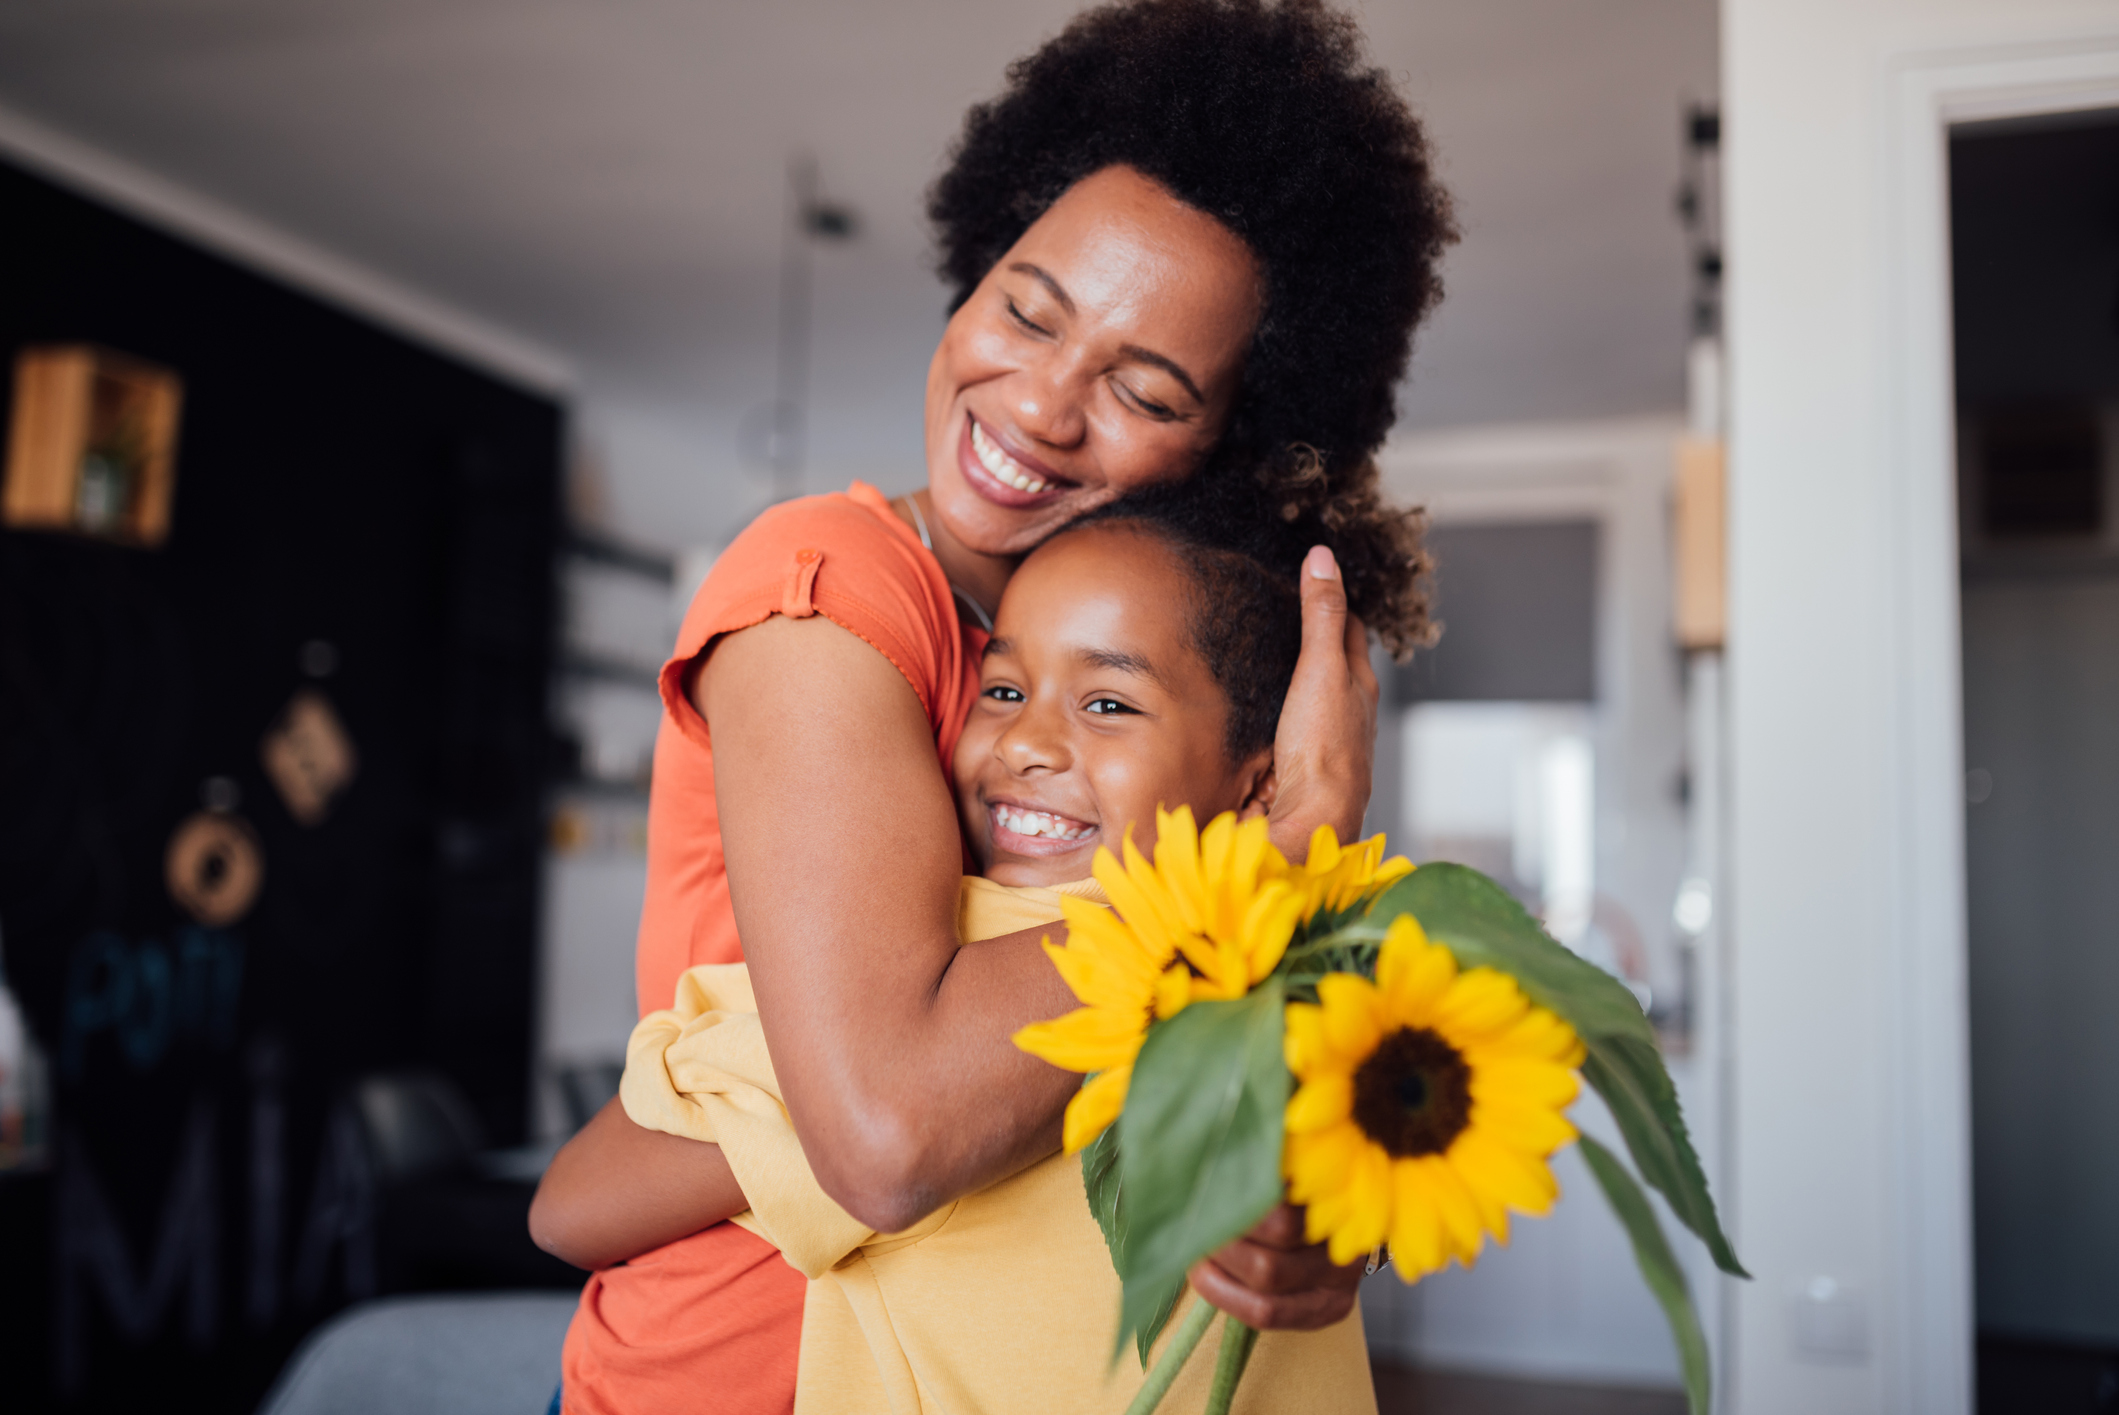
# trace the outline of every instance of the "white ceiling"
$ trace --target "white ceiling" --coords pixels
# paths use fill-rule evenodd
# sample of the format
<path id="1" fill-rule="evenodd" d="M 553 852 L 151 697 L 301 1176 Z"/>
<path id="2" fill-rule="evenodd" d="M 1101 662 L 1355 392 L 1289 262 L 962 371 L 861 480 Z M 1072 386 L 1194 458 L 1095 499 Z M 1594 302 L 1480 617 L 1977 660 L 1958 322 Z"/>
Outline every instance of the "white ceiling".
<path id="1" fill-rule="evenodd" d="M 940 289 L 926 272 L 919 203 L 967 104 L 995 90 L 1006 62 L 1054 31 L 1077 6 L 1070 0 L 776 0 L 15 0 L 0 9 L 0 104 L 571 356 L 590 392 L 647 405 L 749 406 L 770 394 L 774 278 L 788 158 L 814 153 L 828 190 L 866 218 L 859 242 L 819 254 L 815 391 L 820 411 L 906 405 L 888 441 L 917 436 L 917 392 L 940 317 Z M 1605 415 L 1674 408 L 1681 403 L 1685 255 L 1671 211 L 1681 102 L 1716 92 L 1714 0 L 1374 0 L 1356 7 L 1381 62 L 1427 116 L 1467 234 L 1448 264 L 1449 298 L 1422 343 L 1406 411 L 1420 424 Z"/>

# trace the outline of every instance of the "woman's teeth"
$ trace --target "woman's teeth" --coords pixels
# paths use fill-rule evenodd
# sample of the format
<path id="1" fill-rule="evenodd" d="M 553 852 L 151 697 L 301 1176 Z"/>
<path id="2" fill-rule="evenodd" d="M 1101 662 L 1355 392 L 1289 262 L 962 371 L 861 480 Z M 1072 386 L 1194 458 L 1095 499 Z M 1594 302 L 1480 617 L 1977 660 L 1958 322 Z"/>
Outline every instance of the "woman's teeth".
<path id="1" fill-rule="evenodd" d="M 997 806 L 992 808 L 995 820 L 1002 826 L 1018 835 L 1066 840 L 1079 840 L 1094 831 L 1094 826 L 1072 822 L 1065 818 L 1043 812 L 1019 810 L 1011 807 Z"/>
<path id="2" fill-rule="evenodd" d="M 1026 493 L 1036 493 L 1050 488 L 1052 484 L 1029 474 L 985 433 L 975 418 L 971 423 L 971 442 L 974 453 L 980 463 L 995 479 Z"/>

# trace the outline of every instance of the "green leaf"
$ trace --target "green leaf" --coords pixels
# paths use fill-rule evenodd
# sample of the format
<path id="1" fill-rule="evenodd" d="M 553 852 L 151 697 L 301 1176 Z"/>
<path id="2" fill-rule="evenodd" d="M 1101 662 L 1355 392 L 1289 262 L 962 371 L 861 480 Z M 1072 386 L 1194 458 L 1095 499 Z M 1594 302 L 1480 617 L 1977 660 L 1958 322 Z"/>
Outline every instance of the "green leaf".
<path id="1" fill-rule="evenodd" d="M 1680 1355 L 1683 1377 L 1693 1415 L 1706 1415 L 1710 1408 L 1711 1384 L 1710 1356 L 1687 1283 L 1643 1190 L 1611 1152 L 1586 1134 L 1578 1141 L 1584 1158 L 1630 1238 L 1642 1276 L 1664 1312 Z"/>
<path id="2" fill-rule="evenodd" d="M 1656 1049 L 1631 1038 L 1612 1038 L 1590 1043 L 1582 1073 L 1607 1104 L 1643 1177 L 1667 1197 L 1676 1216 L 1706 1244 L 1718 1268 L 1734 1276 L 1749 1278 L 1719 1224 L 1700 1164 L 1685 1131 L 1675 1089 Z"/>
<path id="3" fill-rule="evenodd" d="M 1552 939 L 1514 897 L 1481 873 L 1461 865 L 1440 863 L 1423 865 L 1388 889 L 1368 912 L 1365 930 L 1380 938 L 1390 922 L 1403 913 L 1413 913 L 1432 940 L 1447 945 L 1463 967 L 1493 966 L 1516 977 L 1532 999 L 1565 1017 L 1587 1041 L 1590 1037 L 1632 1036 L 1654 1047 L 1654 1030 L 1633 994 L 1617 979 Z"/>
<path id="4" fill-rule="evenodd" d="M 1115 1256 L 1124 1290 L 1120 1337 L 1146 1329 L 1173 1282 L 1180 1283 L 1191 1265 L 1253 1227 L 1283 1197 L 1280 1164 L 1289 1079 L 1284 1059 L 1284 997 L 1279 978 L 1270 978 L 1241 1000 L 1196 1002 L 1151 1029 L 1138 1057 L 1117 1129 L 1124 1228 Z"/>
<path id="5" fill-rule="evenodd" d="M 1701 1164 L 1687 1134 L 1676 1091 L 1664 1067 L 1654 1031 L 1636 998 L 1619 980 L 1555 942 L 1512 896 L 1484 875 L 1461 865 L 1439 863 L 1422 866 L 1381 895 L 1363 922 L 1342 931 L 1341 937 L 1380 937 L 1400 913 L 1414 914 L 1431 939 L 1449 948 L 1462 967 L 1492 966 L 1513 976 L 1535 1003 L 1553 1010 L 1572 1025 L 1589 1052 L 1582 1075 L 1610 1107 L 1642 1176 L 1667 1197 L 1675 1214 L 1705 1243 L 1719 1268 L 1735 1276 L 1748 1277 L 1721 1228 Z"/>
<path id="6" fill-rule="evenodd" d="M 1101 1229 L 1117 1271 L 1125 1272 L 1124 1251 L 1128 1232 L 1122 1194 L 1117 1127 L 1107 1127 L 1081 1154 L 1083 1174 L 1088 1204 Z M 1183 1275 L 1164 1282 L 1159 1301 L 1152 1292 L 1147 1294 L 1149 1315 L 1135 1334 L 1139 1358 L 1146 1370 L 1152 1346 L 1168 1321 L 1186 1284 Z M 1124 1338 L 1123 1330 L 1118 1340 L 1122 1349 Z"/>

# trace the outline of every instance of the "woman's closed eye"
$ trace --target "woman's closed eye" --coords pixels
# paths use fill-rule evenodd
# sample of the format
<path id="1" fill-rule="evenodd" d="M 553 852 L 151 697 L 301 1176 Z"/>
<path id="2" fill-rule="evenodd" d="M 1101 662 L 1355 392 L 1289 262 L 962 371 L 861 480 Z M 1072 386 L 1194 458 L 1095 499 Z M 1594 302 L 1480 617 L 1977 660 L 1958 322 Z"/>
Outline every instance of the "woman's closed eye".
<path id="1" fill-rule="evenodd" d="M 1114 387 L 1120 390 L 1122 400 L 1144 415 L 1159 421 L 1168 421 L 1177 417 L 1176 410 L 1148 398 L 1122 382 L 1114 382 Z"/>
<path id="2" fill-rule="evenodd" d="M 1049 337 L 1051 333 L 1050 329 L 1032 320 L 1016 303 L 1012 297 L 1005 300 L 1006 309 L 1012 321 L 1025 331 L 1043 337 Z"/>

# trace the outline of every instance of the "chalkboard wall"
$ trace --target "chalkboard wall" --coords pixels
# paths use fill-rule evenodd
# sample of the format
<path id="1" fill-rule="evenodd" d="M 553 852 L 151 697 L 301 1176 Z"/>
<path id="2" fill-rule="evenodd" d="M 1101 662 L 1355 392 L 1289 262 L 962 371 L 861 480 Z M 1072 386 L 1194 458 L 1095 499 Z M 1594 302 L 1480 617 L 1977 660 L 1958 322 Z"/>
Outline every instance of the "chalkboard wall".
<path id="1" fill-rule="evenodd" d="M 6 976 L 53 1068 L 53 1164 L 41 1175 L 0 1177 L 0 1408 L 249 1411 L 300 1334 L 376 1284 L 372 1189 L 346 1093 L 352 1078 L 389 1068 L 434 1067 L 460 1085 L 493 1144 L 520 1140 L 527 1110 L 557 499 L 562 408 L 17 170 L 0 167 L 0 358 L 29 345 L 92 343 L 175 369 L 185 383 L 172 532 L 160 549 L 131 549 L 48 532 L 0 531 L 0 915 Z M 165 880 L 165 850 L 178 825 L 208 806 L 248 823 L 263 851 L 263 890 L 241 919 L 213 928 L 176 906 Z M 319 822 L 303 824 L 261 764 L 261 740 L 303 690 L 322 695 L 353 746 L 358 769 Z"/>

